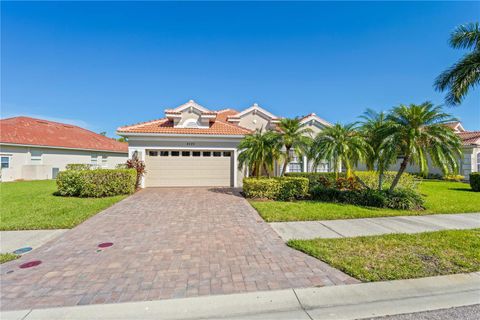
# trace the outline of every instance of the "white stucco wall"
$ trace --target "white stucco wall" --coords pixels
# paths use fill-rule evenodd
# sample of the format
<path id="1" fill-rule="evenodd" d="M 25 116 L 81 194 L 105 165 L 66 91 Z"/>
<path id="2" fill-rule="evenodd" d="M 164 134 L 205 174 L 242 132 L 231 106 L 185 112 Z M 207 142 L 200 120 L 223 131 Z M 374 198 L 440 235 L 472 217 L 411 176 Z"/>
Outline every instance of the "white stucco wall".
<path id="1" fill-rule="evenodd" d="M 43 147 L 30 147 L 18 146 L 0 145 L 0 155 L 10 157 L 10 168 L 2 168 L 2 181 L 11 181 L 21 179 L 29 180 L 44 179 L 51 179 L 54 169 L 60 171 L 65 170 L 66 164 L 77 163 L 92 164 L 92 156 L 97 156 L 97 165 L 107 168 L 115 168 L 117 164 L 125 163 L 127 159 L 127 154 L 109 152 L 51 148 Z M 38 161 L 32 160 L 32 155 L 41 158 Z M 106 162 L 101 161 L 103 157 L 106 157 Z"/>

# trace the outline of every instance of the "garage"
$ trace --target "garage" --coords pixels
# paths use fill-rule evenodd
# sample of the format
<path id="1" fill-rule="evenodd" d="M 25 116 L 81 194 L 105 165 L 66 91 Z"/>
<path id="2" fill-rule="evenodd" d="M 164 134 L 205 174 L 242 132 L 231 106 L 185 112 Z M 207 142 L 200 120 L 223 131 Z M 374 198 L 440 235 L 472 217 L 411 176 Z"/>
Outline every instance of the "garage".
<path id="1" fill-rule="evenodd" d="M 227 150 L 147 150 L 145 157 L 146 168 L 145 183 L 145 187 L 177 187 L 200 186 L 217 186 L 228 187 L 233 185 L 232 172 L 232 152 Z"/>

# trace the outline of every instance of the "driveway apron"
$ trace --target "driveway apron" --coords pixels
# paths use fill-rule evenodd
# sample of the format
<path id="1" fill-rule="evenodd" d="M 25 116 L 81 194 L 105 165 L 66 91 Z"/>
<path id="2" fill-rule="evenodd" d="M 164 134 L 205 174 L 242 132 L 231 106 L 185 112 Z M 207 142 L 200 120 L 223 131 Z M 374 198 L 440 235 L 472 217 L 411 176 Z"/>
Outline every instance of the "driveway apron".
<path id="1" fill-rule="evenodd" d="M 357 283 L 358 281 L 318 260 L 287 247 L 281 239 L 236 190 L 218 188 L 147 188 L 118 203 L 21 258 L 1 265 L 0 293 L 1 309 L 6 310 L 120 302 L 152 300 L 304 287 Z M 18 268 L 21 264 L 38 259 L 42 264 L 29 268 Z M 103 248 L 97 247 L 102 243 L 114 243 Z"/>

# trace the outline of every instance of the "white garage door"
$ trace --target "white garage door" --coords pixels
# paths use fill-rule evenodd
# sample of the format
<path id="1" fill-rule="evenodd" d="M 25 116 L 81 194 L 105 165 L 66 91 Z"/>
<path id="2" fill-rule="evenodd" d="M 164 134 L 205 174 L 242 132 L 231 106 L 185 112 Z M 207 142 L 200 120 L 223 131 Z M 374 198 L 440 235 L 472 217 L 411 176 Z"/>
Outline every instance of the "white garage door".
<path id="1" fill-rule="evenodd" d="M 211 151 L 159 150 L 148 150 L 146 154 L 146 170 L 145 183 L 146 187 L 183 186 L 231 186 L 231 151 Z"/>

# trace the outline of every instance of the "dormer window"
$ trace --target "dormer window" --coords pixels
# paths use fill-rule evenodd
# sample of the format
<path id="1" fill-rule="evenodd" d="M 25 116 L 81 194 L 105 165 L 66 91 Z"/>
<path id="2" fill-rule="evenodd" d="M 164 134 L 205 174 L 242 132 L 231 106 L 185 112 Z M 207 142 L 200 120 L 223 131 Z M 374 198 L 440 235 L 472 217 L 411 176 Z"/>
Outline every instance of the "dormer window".
<path id="1" fill-rule="evenodd" d="M 199 126 L 198 122 L 196 121 L 198 120 L 193 119 L 189 119 L 185 121 L 183 125 L 186 128 L 198 128 Z"/>

